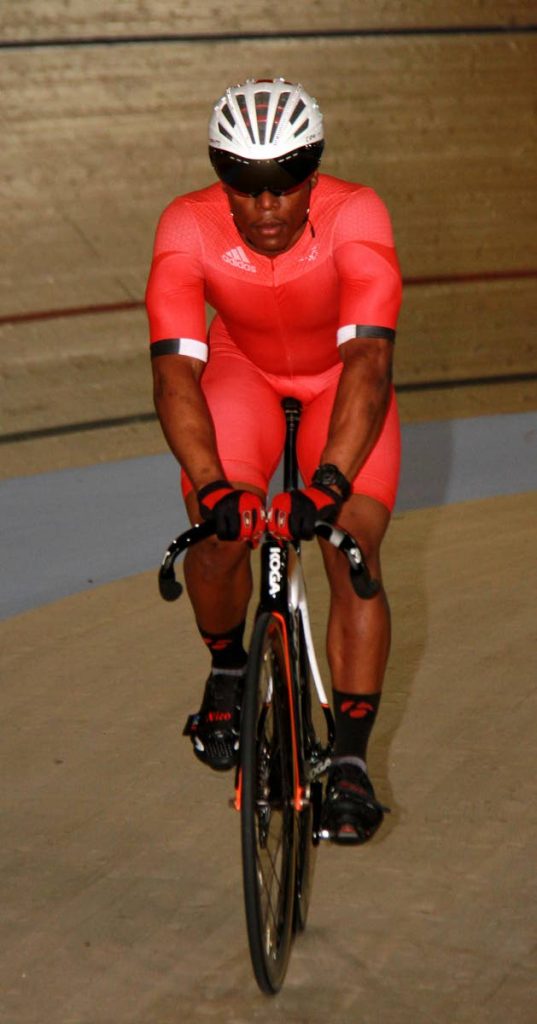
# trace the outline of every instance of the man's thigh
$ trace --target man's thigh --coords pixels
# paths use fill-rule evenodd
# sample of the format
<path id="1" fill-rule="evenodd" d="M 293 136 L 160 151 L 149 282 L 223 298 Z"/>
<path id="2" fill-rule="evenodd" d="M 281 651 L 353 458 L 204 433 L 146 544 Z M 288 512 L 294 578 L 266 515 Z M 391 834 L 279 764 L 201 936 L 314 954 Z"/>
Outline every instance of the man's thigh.
<path id="1" fill-rule="evenodd" d="M 352 493 L 367 496 L 384 505 L 391 513 L 395 503 L 399 477 L 401 453 L 400 427 L 395 395 L 392 391 L 390 403 L 380 435 L 373 449 L 352 483 Z M 310 402 L 303 413 L 298 439 L 298 455 L 301 474 L 306 483 L 310 482 L 312 476 L 319 463 L 322 452 L 326 444 L 330 419 L 337 389 L 337 379 L 319 395 Z"/>
<path id="2" fill-rule="evenodd" d="M 217 352 L 209 361 L 201 379 L 201 384 L 214 425 L 219 456 L 228 480 L 247 484 L 266 493 L 270 479 L 278 464 L 283 447 L 285 432 L 285 422 L 279 396 L 260 371 L 241 355 Z M 184 494 L 189 492 L 189 481 L 183 480 Z"/>

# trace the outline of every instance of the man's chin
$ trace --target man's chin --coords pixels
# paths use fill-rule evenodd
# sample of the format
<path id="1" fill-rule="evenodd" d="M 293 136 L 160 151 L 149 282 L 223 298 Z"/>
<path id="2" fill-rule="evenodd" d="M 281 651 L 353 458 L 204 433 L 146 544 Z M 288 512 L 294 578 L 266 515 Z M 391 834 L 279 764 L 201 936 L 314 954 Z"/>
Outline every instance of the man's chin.
<path id="1" fill-rule="evenodd" d="M 260 253 L 270 255 L 275 255 L 286 250 L 288 242 L 286 238 L 282 237 L 281 233 L 268 236 L 264 234 L 260 235 L 256 233 L 255 235 L 246 237 L 248 244 Z"/>

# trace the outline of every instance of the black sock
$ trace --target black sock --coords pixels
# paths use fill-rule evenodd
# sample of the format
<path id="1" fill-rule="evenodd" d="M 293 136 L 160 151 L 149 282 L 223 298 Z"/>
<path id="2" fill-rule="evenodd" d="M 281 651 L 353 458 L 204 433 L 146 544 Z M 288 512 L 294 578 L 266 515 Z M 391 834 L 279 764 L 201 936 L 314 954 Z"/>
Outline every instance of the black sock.
<path id="1" fill-rule="evenodd" d="M 219 634 L 211 633 L 198 626 L 199 631 L 211 655 L 213 669 L 230 669 L 243 668 L 247 660 L 247 654 L 243 645 L 243 639 L 245 628 L 245 620 L 238 625 L 225 633 Z"/>
<path id="2" fill-rule="evenodd" d="M 365 762 L 368 741 L 377 713 L 381 696 L 380 692 L 368 694 L 345 693 L 334 689 L 333 694 L 336 731 L 335 756 L 340 757 L 351 756 L 360 758 Z"/>

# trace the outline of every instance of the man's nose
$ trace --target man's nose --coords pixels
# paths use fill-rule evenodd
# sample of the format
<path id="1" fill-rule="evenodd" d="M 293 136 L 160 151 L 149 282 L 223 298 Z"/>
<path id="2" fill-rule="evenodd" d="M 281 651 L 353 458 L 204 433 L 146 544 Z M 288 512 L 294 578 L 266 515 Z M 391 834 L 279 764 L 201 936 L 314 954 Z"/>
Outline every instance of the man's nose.
<path id="1" fill-rule="evenodd" d="M 273 208 L 279 204 L 279 197 L 267 190 L 265 190 L 258 196 L 256 201 L 258 206 L 262 209 L 267 210 Z"/>

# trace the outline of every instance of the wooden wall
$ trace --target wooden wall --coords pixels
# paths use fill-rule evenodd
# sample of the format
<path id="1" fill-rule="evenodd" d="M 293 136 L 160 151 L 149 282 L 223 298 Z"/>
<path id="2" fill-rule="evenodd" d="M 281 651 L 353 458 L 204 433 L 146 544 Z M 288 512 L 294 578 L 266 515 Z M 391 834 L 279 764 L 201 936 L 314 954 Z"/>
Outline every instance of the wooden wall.
<path id="1" fill-rule="evenodd" d="M 229 0 L 224 4 L 216 0 L 203 0 L 195 5 L 188 0 L 90 0 L 11 0 L 4 0 L 0 14 L 0 34 L 3 39 L 16 40 L 129 35 L 143 36 L 162 33 L 206 34 L 249 32 L 270 32 L 359 30 L 385 28 L 494 25 L 502 26 L 523 25 L 536 19 L 536 5 L 534 0 L 385 0 L 296 0 L 292 5 L 285 0 L 258 0 L 256 4 L 245 5 L 244 0 Z"/>
<path id="2" fill-rule="evenodd" d="M 89 7 L 80 0 L 20 0 L 1 5 L 0 81 L 4 98 L 2 153 L 4 167 L 0 219 L 4 243 L 0 279 L 0 368 L 5 382 L 4 430 L 20 430 L 56 422 L 149 410 L 145 318 L 140 308 L 157 214 L 174 194 L 207 184 L 212 175 L 206 154 L 206 127 L 211 104 L 231 80 L 277 74 L 301 80 L 322 104 L 328 133 L 324 170 L 375 186 L 392 212 L 406 288 L 397 353 L 398 384 L 534 372 L 537 364 L 537 249 L 535 226 L 537 33 L 521 29 L 537 20 L 536 2 L 366 2 L 258 3 L 244 17 L 244 4 L 188 3 L 95 0 Z M 125 372 L 130 384 L 123 390 L 104 384 L 103 365 Z M 212 39 L 139 42 L 140 36 L 209 33 Z M 46 393 L 56 375 L 66 374 L 61 401 L 47 402 Z M 29 383 L 39 374 L 46 395 L 27 403 Z M 308 31 L 308 37 L 262 37 L 262 33 Z M 259 32 L 256 39 L 218 38 L 218 34 Z M 126 305 L 134 308 L 98 312 L 95 307 Z M 127 35 L 139 39 L 110 45 L 110 40 Z M 107 36 L 109 44 L 78 42 Z"/>

